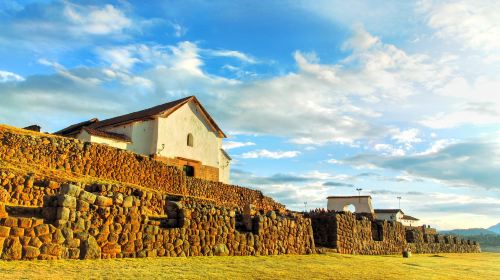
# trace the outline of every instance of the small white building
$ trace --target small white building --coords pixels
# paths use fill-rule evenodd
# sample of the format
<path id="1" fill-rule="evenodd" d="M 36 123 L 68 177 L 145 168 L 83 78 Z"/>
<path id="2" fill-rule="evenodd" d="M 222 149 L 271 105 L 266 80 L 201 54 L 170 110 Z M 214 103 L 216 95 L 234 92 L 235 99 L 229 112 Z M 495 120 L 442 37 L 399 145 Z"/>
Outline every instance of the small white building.
<path id="1" fill-rule="evenodd" d="M 409 215 L 404 214 L 404 212 L 400 209 L 376 209 L 374 210 L 376 217 L 376 219 L 381 220 L 393 221 L 400 222 L 404 225 L 407 226 L 417 226 L 419 225 L 418 221 L 420 220 L 416 218 Z"/>
<path id="2" fill-rule="evenodd" d="M 57 132 L 55 134 L 79 139 L 83 141 L 103 144 L 152 157 L 183 169 L 187 176 L 192 176 L 209 180 L 229 183 L 230 177 L 230 166 L 231 158 L 222 148 L 222 139 L 227 137 L 204 108 L 195 96 L 191 96 L 143 110 L 101 121 L 95 119 L 72 125 Z"/>

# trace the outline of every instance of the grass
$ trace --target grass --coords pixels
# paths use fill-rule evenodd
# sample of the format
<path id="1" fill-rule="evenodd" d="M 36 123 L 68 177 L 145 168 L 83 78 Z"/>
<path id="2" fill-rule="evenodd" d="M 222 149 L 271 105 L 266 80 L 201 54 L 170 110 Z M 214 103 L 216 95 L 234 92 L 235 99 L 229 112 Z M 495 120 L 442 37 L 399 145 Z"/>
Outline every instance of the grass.
<path id="1" fill-rule="evenodd" d="M 500 279 L 500 254 L 493 253 L 475 254 L 413 255 L 410 259 L 405 259 L 400 256 L 362 256 L 333 254 L 297 256 L 288 255 L 282 256 L 258 257 L 208 257 L 174 258 L 125 259 L 84 261 L 74 260 L 48 261 L 22 261 L 12 262 L 0 261 L 0 279 L 137 279 L 255 279 L 426 279 Z"/>

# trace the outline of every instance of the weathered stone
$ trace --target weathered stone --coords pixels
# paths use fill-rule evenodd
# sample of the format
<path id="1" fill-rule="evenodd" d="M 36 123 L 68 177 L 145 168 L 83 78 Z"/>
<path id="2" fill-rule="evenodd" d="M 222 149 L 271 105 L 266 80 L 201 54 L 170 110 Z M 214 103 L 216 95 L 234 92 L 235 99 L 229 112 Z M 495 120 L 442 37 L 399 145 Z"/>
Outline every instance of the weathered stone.
<path id="1" fill-rule="evenodd" d="M 62 184 L 60 188 L 60 194 L 69 195 L 69 196 L 78 197 L 81 191 L 81 190 L 78 186 L 71 184 Z"/>
<path id="2" fill-rule="evenodd" d="M 65 238 L 60 229 L 58 229 L 53 233 L 52 238 L 52 242 L 53 242 L 57 244 L 63 244 L 65 242 Z"/>
<path id="3" fill-rule="evenodd" d="M 8 237 L 10 233 L 11 228 L 9 227 L 4 226 L 0 226 L 0 237 Z"/>
<path id="4" fill-rule="evenodd" d="M 46 224 L 43 224 L 39 225 L 34 228 L 36 236 L 38 237 L 39 236 L 49 234 L 50 232 L 49 226 Z"/>
<path id="5" fill-rule="evenodd" d="M 78 200 L 77 203 L 77 210 L 81 212 L 86 212 L 90 210 L 90 204 L 87 202 L 83 200 Z"/>
<path id="6" fill-rule="evenodd" d="M 57 210 L 56 219 L 61 220 L 65 220 L 65 221 L 69 220 L 70 214 L 70 209 L 66 207 L 58 207 Z"/>
<path id="7" fill-rule="evenodd" d="M 5 260 L 20 260 L 22 257 L 22 246 L 20 242 L 18 237 L 13 237 L 5 239 L 2 253 L 1 258 Z"/>
<path id="8" fill-rule="evenodd" d="M 222 243 L 218 243 L 220 244 L 215 245 L 213 250 L 213 254 L 217 256 L 228 256 L 229 254 L 229 250 L 226 245 L 227 244 Z"/>
<path id="9" fill-rule="evenodd" d="M 10 235 L 12 236 L 23 237 L 24 235 L 24 228 L 14 227 L 12 228 L 11 229 Z"/>
<path id="10" fill-rule="evenodd" d="M 124 198 L 122 206 L 125 208 L 129 208 L 133 206 L 134 197 L 132 196 L 128 196 Z"/>
<path id="11" fill-rule="evenodd" d="M 13 217 L 7 217 L 6 219 L 5 217 L 4 223 L 3 221 L 4 226 L 9 227 L 17 227 L 18 225 L 18 219 Z"/>
<path id="12" fill-rule="evenodd" d="M 80 259 L 99 259 L 101 256 L 101 249 L 97 243 L 97 242 L 94 237 L 90 236 L 89 235 L 88 239 L 82 242 Z"/>
<path id="13" fill-rule="evenodd" d="M 40 253 L 58 257 L 61 257 L 63 253 L 64 249 L 60 244 L 54 244 L 48 243 L 50 244 L 43 244 L 40 249 Z"/>
<path id="14" fill-rule="evenodd" d="M 8 214 L 5 209 L 5 205 L 4 204 L 0 202 L 0 218 L 4 218 L 8 217 Z M 4 191 L 2 188 L 0 191 Z"/>
<path id="15" fill-rule="evenodd" d="M 38 237 L 34 237 L 30 239 L 30 241 L 28 245 L 31 246 L 38 248 L 40 248 L 43 244 Z"/>
<path id="16" fill-rule="evenodd" d="M 95 201 L 97 197 L 96 195 L 89 192 L 83 191 L 81 191 L 80 195 L 80 199 L 90 204 L 94 204 Z"/>
<path id="17" fill-rule="evenodd" d="M 70 208 L 71 209 L 76 209 L 76 198 L 72 196 L 66 195 L 59 195 L 57 199 L 57 206 Z"/>
<path id="18" fill-rule="evenodd" d="M 23 257 L 27 259 L 33 259 L 37 258 L 40 254 L 40 249 L 36 247 L 30 246 L 24 246 L 23 249 Z"/>
<path id="19" fill-rule="evenodd" d="M 95 204 L 102 207 L 108 207 L 113 205 L 113 201 L 112 198 L 110 198 L 103 196 L 97 196 L 96 201 L 95 199 Z"/>
<path id="20" fill-rule="evenodd" d="M 21 228 L 30 228 L 32 224 L 32 219 L 30 218 L 19 218 L 18 225 Z"/>

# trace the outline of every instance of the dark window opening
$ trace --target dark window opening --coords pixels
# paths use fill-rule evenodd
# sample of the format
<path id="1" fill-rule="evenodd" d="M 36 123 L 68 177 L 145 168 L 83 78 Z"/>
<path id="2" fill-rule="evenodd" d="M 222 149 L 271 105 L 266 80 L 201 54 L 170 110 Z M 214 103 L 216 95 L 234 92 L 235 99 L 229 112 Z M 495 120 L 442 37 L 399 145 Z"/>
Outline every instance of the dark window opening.
<path id="1" fill-rule="evenodd" d="M 187 146 L 193 147 L 193 136 L 190 132 L 187 136 Z"/>
<path id="2" fill-rule="evenodd" d="M 190 177 L 194 177 L 195 173 L 195 171 L 193 166 L 185 165 L 184 165 L 183 169 L 186 176 Z"/>

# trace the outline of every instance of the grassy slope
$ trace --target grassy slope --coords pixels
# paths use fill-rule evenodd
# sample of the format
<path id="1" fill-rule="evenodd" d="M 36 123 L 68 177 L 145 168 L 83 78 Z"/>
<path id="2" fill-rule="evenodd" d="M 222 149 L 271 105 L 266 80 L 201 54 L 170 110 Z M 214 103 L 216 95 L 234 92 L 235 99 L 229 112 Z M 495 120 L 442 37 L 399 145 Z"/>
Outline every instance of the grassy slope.
<path id="1" fill-rule="evenodd" d="M 490 253 L 476 254 L 413 255 L 410 259 L 404 259 L 399 256 L 359 256 L 334 254 L 322 255 L 293 256 L 255 257 L 204 257 L 182 258 L 124 259 L 88 261 L 30 261 L 10 262 L 0 261 L 0 279 L 136 279 L 272 279 L 426 279 L 500 279 L 500 254 Z"/>

